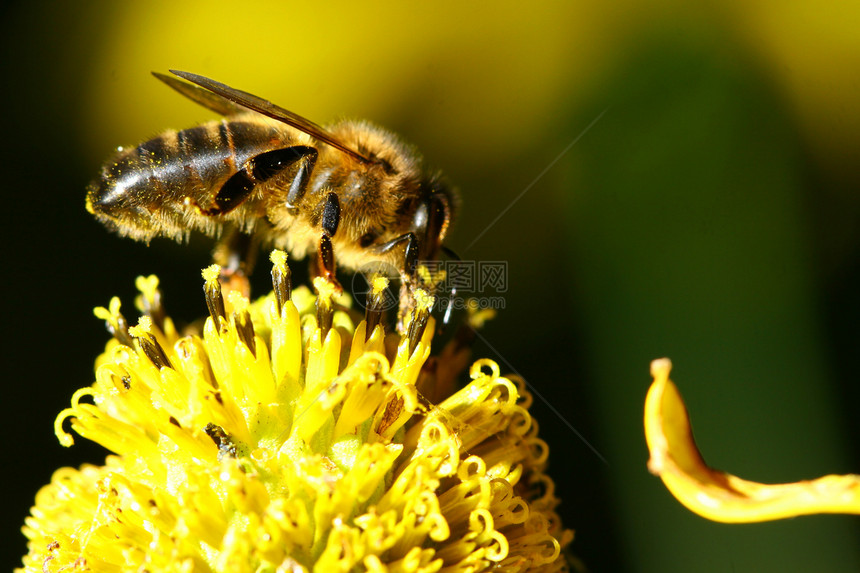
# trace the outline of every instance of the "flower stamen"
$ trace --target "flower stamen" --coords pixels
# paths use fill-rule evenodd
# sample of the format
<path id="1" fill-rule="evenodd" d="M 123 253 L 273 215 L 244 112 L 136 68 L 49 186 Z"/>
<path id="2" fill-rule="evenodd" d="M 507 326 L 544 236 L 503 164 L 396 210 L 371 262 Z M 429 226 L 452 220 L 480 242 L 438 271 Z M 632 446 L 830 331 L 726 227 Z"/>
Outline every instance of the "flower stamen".
<path id="1" fill-rule="evenodd" d="M 232 309 L 232 320 L 239 338 L 256 358 L 256 345 L 254 328 L 248 308 L 248 300 L 237 291 L 231 291 L 228 295 L 228 300 Z"/>
<path id="2" fill-rule="evenodd" d="M 119 297 L 112 297 L 108 307 L 96 307 L 93 314 L 98 318 L 105 321 L 105 325 L 109 333 L 121 344 L 128 346 L 132 346 L 133 342 L 128 330 L 129 328 L 127 321 L 120 311 L 121 304 Z"/>
<path id="3" fill-rule="evenodd" d="M 365 316 L 365 343 L 369 340 L 377 326 L 381 321 L 386 304 L 386 298 L 388 293 L 389 279 L 379 274 L 371 276 L 370 283 L 371 288 L 367 294 Z"/>
<path id="4" fill-rule="evenodd" d="M 334 310 L 332 299 L 338 288 L 333 282 L 326 277 L 315 277 L 313 281 L 314 288 L 317 292 L 316 309 L 317 326 L 321 333 L 321 341 L 325 340 L 333 324 Z"/>
<path id="5" fill-rule="evenodd" d="M 205 282 L 204 290 L 207 307 L 215 325 L 220 327 L 222 319 L 226 319 L 226 311 L 219 278 L 221 269 L 220 265 L 214 264 L 201 271 Z"/>
<path id="6" fill-rule="evenodd" d="M 423 289 L 418 288 L 415 292 L 415 305 L 407 332 L 407 336 L 409 340 L 409 355 L 413 353 L 422 339 L 430 316 L 430 312 L 435 302 L 435 298 Z"/>
<path id="7" fill-rule="evenodd" d="M 141 349 L 150 361 L 160 370 L 166 367 L 172 369 L 174 369 L 169 359 L 160 344 L 152 333 L 152 320 L 149 316 L 144 316 L 139 319 L 138 326 L 129 328 L 129 334 L 137 341 Z"/>
<path id="8" fill-rule="evenodd" d="M 291 274 L 287 263 L 287 252 L 277 249 L 271 252 L 270 259 L 273 264 L 271 273 L 278 315 L 280 315 L 282 309 L 286 302 L 291 299 Z"/>
<path id="9" fill-rule="evenodd" d="M 153 274 L 147 277 L 139 276 L 135 282 L 135 286 L 141 293 L 137 300 L 137 305 L 140 310 L 150 317 L 156 327 L 163 332 L 165 331 L 165 320 L 166 316 L 165 311 L 161 302 L 161 294 L 158 288 L 159 284 L 159 278 Z"/>

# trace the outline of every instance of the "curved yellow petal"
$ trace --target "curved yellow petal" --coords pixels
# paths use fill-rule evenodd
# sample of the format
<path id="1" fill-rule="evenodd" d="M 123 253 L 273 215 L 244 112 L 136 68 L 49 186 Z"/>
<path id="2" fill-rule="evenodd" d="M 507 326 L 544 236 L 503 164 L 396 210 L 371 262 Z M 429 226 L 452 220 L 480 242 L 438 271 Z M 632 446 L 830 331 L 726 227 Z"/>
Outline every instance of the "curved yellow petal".
<path id="1" fill-rule="evenodd" d="M 748 481 L 727 473 L 715 470 L 706 465 L 694 441 L 687 411 L 677 388 L 669 378 L 672 363 L 665 358 L 651 362 L 651 373 L 654 379 L 646 399 L 644 420 L 646 439 L 650 453 L 649 470 L 660 477 L 671 493 L 687 508 L 703 517 L 719 522 L 758 522 L 819 513 L 841 513 L 860 514 L 860 475 L 829 475 L 814 480 L 783 484 L 764 484 Z"/>

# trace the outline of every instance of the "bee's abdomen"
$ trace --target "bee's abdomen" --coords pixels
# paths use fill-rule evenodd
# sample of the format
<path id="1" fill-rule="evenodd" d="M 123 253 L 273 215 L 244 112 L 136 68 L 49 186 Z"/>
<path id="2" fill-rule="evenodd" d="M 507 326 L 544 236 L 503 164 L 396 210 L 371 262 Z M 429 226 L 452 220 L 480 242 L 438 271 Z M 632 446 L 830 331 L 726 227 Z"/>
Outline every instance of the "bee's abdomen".
<path id="1" fill-rule="evenodd" d="M 100 177 L 90 185 L 87 198 L 88 209 L 106 222 L 120 218 L 123 226 L 128 225 L 130 218 L 157 218 L 156 224 L 166 224 L 173 217 L 182 217 L 181 213 L 190 203 L 196 206 L 204 206 L 224 183 L 241 168 L 248 159 L 277 146 L 288 137 L 284 131 L 267 122 L 226 119 L 179 131 L 168 131 L 133 148 L 121 149 L 115 157 L 103 167 Z"/>

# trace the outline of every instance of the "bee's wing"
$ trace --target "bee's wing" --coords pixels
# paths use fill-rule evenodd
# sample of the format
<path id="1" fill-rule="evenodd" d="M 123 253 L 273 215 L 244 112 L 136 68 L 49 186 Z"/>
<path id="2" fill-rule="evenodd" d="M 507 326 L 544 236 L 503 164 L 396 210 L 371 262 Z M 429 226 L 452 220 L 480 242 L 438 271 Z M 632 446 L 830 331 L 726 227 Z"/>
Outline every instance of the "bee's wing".
<path id="1" fill-rule="evenodd" d="M 152 71 L 152 74 L 167 85 L 184 96 L 204 107 L 221 115 L 228 116 L 246 112 L 245 108 L 217 94 L 197 86 L 157 72 Z"/>
<path id="2" fill-rule="evenodd" d="M 323 128 L 307 119 L 254 95 L 228 86 L 200 75 L 170 69 L 170 72 L 203 88 L 202 90 L 193 86 L 181 90 L 170 83 L 168 84 L 195 101 L 215 111 L 221 112 L 210 104 L 214 101 L 225 102 L 242 110 L 249 109 L 291 126 L 339 150 L 364 163 L 373 163 L 374 160 L 349 147 L 337 139 Z M 204 92 L 206 96 L 200 96 L 198 92 Z M 174 82 L 181 83 L 176 80 L 170 79 Z"/>

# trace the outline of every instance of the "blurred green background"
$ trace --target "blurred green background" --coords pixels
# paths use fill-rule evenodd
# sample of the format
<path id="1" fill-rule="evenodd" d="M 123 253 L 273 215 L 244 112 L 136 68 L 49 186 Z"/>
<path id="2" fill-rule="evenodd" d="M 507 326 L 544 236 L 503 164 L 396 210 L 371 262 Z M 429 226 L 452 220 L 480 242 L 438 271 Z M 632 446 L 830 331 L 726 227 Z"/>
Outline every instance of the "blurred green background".
<path id="1" fill-rule="evenodd" d="M 5 6 L 2 20 L 3 176 L 5 254 L 4 339 L 2 565 L 15 566 L 26 547 L 18 530 L 38 489 L 57 467 L 104 459 L 102 451 L 81 442 L 65 451 L 53 435 L 53 420 L 76 389 L 92 382 L 92 362 L 107 337 L 90 310 L 117 293 L 130 309 L 137 274 L 161 275 L 168 310 L 186 320 L 205 313 L 198 270 L 207 263 L 211 243 L 198 237 L 186 248 L 161 240 L 148 247 L 107 234 L 83 209 L 84 188 L 113 148 L 212 118 L 153 79 L 148 72 L 177 68 L 200 73 L 263 96 L 321 123 L 342 116 L 367 118 L 399 132 L 459 186 L 464 203 L 449 243 L 464 259 L 509 262 L 506 308 L 484 331 L 476 352 L 525 377 L 536 394 L 534 412 L 549 448 L 564 524 L 577 530 L 572 550 L 594 571 L 843 571 L 860 569 L 860 524 L 857 517 L 819 516 L 767 524 L 730 526 L 708 522 L 683 509 L 647 471 L 641 416 L 651 359 L 669 355 L 707 462 L 748 479 L 777 482 L 860 471 L 858 403 L 860 316 L 860 4 L 853 2 L 702 1 L 579 2 L 403 3 L 145 2 L 20 2 Z"/>

